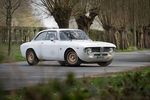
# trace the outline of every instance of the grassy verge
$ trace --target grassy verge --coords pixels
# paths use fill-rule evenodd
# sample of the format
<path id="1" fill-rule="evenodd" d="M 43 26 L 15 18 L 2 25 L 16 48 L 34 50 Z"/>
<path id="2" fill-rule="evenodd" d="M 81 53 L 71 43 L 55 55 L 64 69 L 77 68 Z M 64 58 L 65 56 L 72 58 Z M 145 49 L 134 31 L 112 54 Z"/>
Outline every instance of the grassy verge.
<path id="1" fill-rule="evenodd" d="M 1 47 L 0 52 L 0 63 L 7 62 L 20 61 L 21 61 L 25 60 L 26 59 L 22 57 L 20 50 L 20 44 L 12 44 L 11 54 L 12 55 L 8 56 L 8 45 L 6 44 L 0 44 L 0 49 Z"/>
<path id="2" fill-rule="evenodd" d="M 22 90 L 13 91 L 9 94 L 5 95 L 1 95 L 6 99 L 13 100 L 150 100 L 150 68 L 147 68 L 140 71 L 134 72 L 128 72 L 120 73 L 109 76 L 102 77 L 92 78 L 74 79 L 73 74 L 68 74 L 68 78 L 64 81 L 52 80 L 50 80 L 48 84 L 44 85 L 38 85 L 33 87 L 21 89 Z"/>

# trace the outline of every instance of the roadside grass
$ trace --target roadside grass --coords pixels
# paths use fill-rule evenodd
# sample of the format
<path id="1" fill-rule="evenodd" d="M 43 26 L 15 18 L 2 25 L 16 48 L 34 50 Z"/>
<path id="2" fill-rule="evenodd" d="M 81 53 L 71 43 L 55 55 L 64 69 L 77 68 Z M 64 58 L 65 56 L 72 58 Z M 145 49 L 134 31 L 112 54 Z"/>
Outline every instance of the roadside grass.
<path id="1" fill-rule="evenodd" d="M 8 62 L 21 61 L 25 60 L 26 59 L 22 57 L 20 50 L 20 44 L 12 44 L 11 53 L 10 57 L 9 55 L 8 57 L 8 44 L 0 44 L 0 63 Z"/>
<path id="2" fill-rule="evenodd" d="M 116 74 L 113 74 L 109 76 L 106 76 L 94 78 L 87 78 L 75 79 L 73 74 L 69 73 L 66 80 L 62 81 L 58 80 L 51 80 L 46 84 L 41 84 L 31 87 L 25 88 L 20 90 L 12 91 L 6 95 L 3 95 L 3 98 L 5 98 L 8 100 L 150 100 L 150 67 L 139 71 L 133 72 L 124 72 Z"/>

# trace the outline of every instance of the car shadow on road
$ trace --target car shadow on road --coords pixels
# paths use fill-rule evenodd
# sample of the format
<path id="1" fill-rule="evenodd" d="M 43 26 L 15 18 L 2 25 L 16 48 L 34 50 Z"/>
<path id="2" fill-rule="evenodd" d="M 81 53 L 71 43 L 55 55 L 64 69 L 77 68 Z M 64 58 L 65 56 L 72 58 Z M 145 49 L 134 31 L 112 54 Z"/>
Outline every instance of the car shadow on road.
<path id="1" fill-rule="evenodd" d="M 32 66 L 31 66 L 26 63 L 21 64 L 17 65 L 18 64 L 12 66 L 26 67 L 32 67 L 30 68 L 36 67 L 34 68 L 38 67 L 42 67 L 40 68 L 45 67 L 49 68 L 47 67 L 52 68 L 52 67 L 59 68 L 103 68 L 116 67 L 121 67 L 117 65 L 116 62 L 114 62 L 110 65 L 105 67 L 104 66 L 100 66 L 96 64 L 82 64 L 79 66 L 62 66 L 56 63 L 57 64 L 52 64 L 48 63 L 50 64 L 44 63 L 40 63 L 36 65 Z M 120 61 L 120 63 L 121 63 L 121 62 Z"/>
<path id="2" fill-rule="evenodd" d="M 84 68 L 84 67 L 87 68 L 92 68 L 94 67 L 97 68 L 95 67 L 99 68 L 103 67 L 104 69 L 104 66 L 99 66 L 99 65 L 95 63 L 91 64 L 82 64 L 79 66 L 62 66 L 58 63 L 54 62 L 56 63 L 51 62 L 47 63 L 48 62 L 40 62 L 39 64 L 32 66 L 31 66 L 26 63 L 20 65 L 20 66 L 25 67 L 51 67 L 64 68 L 64 67 L 69 68 L 81 68 L 79 67 Z M 112 65 L 108 66 L 106 67 L 112 67 L 110 66 Z"/>
<path id="3" fill-rule="evenodd" d="M 94 65 L 87 65 L 73 66 L 63 66 L 56 64 L 40 64 L 33 66 L 27 65 L 29 64 L 25 64 L 22 66 L 27 67 L 62 67 L 71 68 L 78 67 L 76 68 L 83 67 L 81 68 L 86 67 L 102 67 L 100 66 L 96 65 L 98 66 Z"/>
<path id="4" fill-rule="evenodd" d="M 39 64 L 41 65 L 37 65 L 37 67 L 56 67 L 60 68 L 58 67 L 63 68 L 89 68 L 98 67 L 102 67 L 104 66 L 92 65 L 87 65 L 73 66 L 66 66 L 56 65 L 52 64 L 54 65 L 50 64 L 46 65 L 47 64 Z"/>

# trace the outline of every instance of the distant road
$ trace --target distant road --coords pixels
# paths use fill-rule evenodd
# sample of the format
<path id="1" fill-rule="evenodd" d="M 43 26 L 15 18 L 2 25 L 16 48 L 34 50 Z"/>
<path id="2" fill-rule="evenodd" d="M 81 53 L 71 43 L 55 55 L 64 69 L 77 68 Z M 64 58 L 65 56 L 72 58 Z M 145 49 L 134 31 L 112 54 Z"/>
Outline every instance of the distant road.
<path id="1" fill-rule="evenodd" d="M 116 53 L 113 63 L 110 66 L 106 67 L 100 67 L 96 64 L 83 64 L 79 67 L 71 67 L 61 66 L 55 61 L 47 61 L 41 62 L 36 66 L 30 66 L 24 61 L 25 62 L 8 63 L 0 64 L 0 79 L 2 83 L 4 88 L 7 90 L 12 89 L 16 89 L 28 86 L 30 86 L 34 85 L 38 83 L 45 83 L 51 78 L 56 78 L 65 79 L 67 73 L 71 72 L 75 73 L 75 77 L 77 78 L 81 77 L 92 76 L 99 74 L 104 74 L 118 72 L 130 70 L 134 70 L 134 69 L 149 65 L 150 65 L 150 50 L 146 50 L 148 51 L 127 52 Z"/>

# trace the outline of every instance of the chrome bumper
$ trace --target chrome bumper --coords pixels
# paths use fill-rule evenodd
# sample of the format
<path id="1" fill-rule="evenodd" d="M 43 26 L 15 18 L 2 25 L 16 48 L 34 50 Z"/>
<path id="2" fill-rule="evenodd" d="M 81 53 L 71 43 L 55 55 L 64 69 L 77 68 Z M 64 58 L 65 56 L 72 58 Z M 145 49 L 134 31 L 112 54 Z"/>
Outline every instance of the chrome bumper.
<path id="1" fill-rule="evenodd" d="M 112 60 L 114 55 L 114 51 L 113 53 L 105 52 L 94 52 L 90 54 L 89 55 L 85 53 L 81 56 L 79 58 L 84 61 L 87 62 L 106 62 Z"/>

